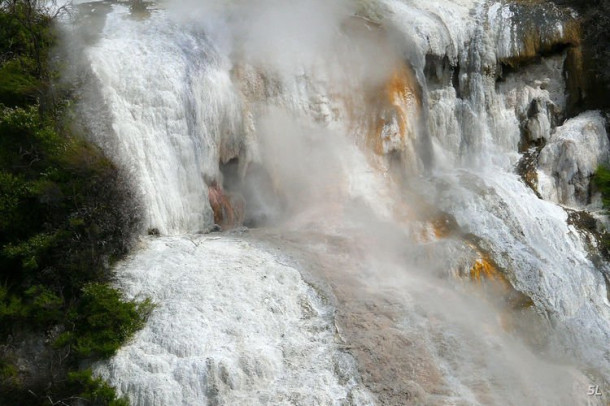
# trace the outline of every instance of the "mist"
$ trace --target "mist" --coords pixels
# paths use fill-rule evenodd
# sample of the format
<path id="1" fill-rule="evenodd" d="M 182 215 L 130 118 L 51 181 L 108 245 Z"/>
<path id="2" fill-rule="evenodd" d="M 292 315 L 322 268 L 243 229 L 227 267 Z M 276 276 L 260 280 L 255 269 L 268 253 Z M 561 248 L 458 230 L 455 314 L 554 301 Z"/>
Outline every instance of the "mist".
<path id="1" fill-rule="evenodd" d="M 602 278 L 585 254 L 585 245 L 568 225 L 564 209 L 542 200 L 522 183 L 512 168 L 519 131 L 515 100 L 556 96 L 524 79 L 522 95 L 497 87 L 492 66 L 484 73 L 480 62 L 495 38 L 481 26 L 475 36 L 470 2 L 381 2 L 319 1 L 165 1 L 144 20 L 129 19 L 126 7 L 114 7 L 102 32 L 84 47 L 108 116 L 92 115 L 112 122 L 104 145 L 130 167 L 143 193 L 151 224 L 164 235 L 121 268 L 128 276 L 123 285 L 133 295 L 148 293 L 180 302 L 173 311 L 189 315 L 191 305 L 176 286 L 158 276 L 162 294 L 146 278 L 146 267 L 161 275 L 166 267 L 189 281 L 180 264 L 206 283 L 208 267 L 223 301 L 251 268 L 257 272 L 252 291 L 264 292 L 264 306 L 245 294 L 239 297 L 249 306 L 248 317 L 266 327 L 254 333 L 241 328 L 241 306 L 197 306 L 190 328 L 201 329 L 194 319 L 213 320 L 218 337 L 209 338 L 223 353 L 213 364 L 214 348 L 190 346 L 191 337 L 183 337 L 162 354 L 171 360 L 174 345 L 195 360 L 175 379 L 172 361 L 165 362 L 162 371 L 172 377 L 171 394 L 189 386 L 187 399 L 230 398 L 278 381 L 289 365 L 280 354 L 291 353 L 283 334 L 297 331 L 301 319 L 313 323 L 299 340 L 315 342 L 317 324 L 326 333 L 318 345 L 333 363 L 343 353 L 357 365 L 333 382 L 332 396 L 340 398 L 361 383 L 370 394 L 352 404 L 369 404 L 367 398 L 386 404 L 586 405 L 591 378 L 584 373 L 592 360 L 604 375 L 603 342 L 607 330 L 601 300 L 590 305 L 577 284 L 560 284 L 569 268 L 588 291 L 601 291 Z M 152 326 L 122 354 L 101 370 L 130 394 L 135 384 L 127 377 L 141 350 L 165 341 Z M 264 261 L 281 264 L 273 292 L 266 291 Z M 245 343 L 250 334 L 260 337 L 261 355 L 241 344 L 226 350 L 222 341 Z M 173 313 L 162 309 L 150 324 L 171 331 Z M 219 218 L 243 204 L 243 220 L 219 224 Z M 575 339 L 580 324 L 578 313 L 593 325 L 591 336 Z M 483 164 L 492 148 L 505 155 L 501 165 Z M 323 362 L 316 364 L 328 377 L 343 368 Z M 332 403 L 325 393 L 300 394 L 304 399 Z M 203 385 L 188 377 L 207 367 Z M 293 277 L 282 297 L 282 271 Z M 290 395 L 273 392 L 268 399 L 283 401 Z M 142 404 L 152 403 L 148 388 L 140 398 Z M 403 21 L 421 21 L 417 28 L 401 26 Z M 221 276 L 225 249 L 227 274 Z M 277 327 L 284 316 L 291 326 Z M 215 208 L 211 196 L 225 206 Z M 232 328 L 223 329 L 225 317 Z"/>
<path id="2" fill-rule="evenodd" d="M 266 211 L 264 225 L 298 240 L 302 251 L 329 256 L 331 263 L 336 255 L 357 258 L 343 263 L 325 277 L 337 284 L 345 283 L 354 291 L 339 298 L 347 310 L 360 308 L 359 296 L 389 300 L 411 316 L 400 322 L 401 335 L 423 339 L 420 349 L 433 365 L 442 350 L 448 364 L 437 368 L 447 387 L 473 399 L 488 396 L 501 403 L 561 404 L 587 390 L 587 379 L 574 368 L 555 365 L 572 361 L 553 350 L 546 359 L 533 351 L 548 351 L 552 334 L 550 326 L 536 310 L 512 310 L 504 300 L 493 295 L 475 293 L 480 289 L 465 282 L 455 263 L 462 267 L 481 253 L 461 244 L 458 234 L 446 241 L 422 241 L 417 233 L 429 226 L 429 207 L 439 206 L 438 202 L 421 197 L 429 194 L 416 188 L 433 188 L 425 182 L 411 180 L 400 173 L 409 163 L 396 166 L 393 161 L 375 155 L 365 141 L 373 120 L 366 112 L 374 112 L 382 102 L 378 95 L 408 55 L 415 55 L 414 44 L 397 35 L 392 29 L 385 31 L 355 15 L 357 5 L 347 2 L 282 2 L 262 1 L 228 5 L 222 13 L 225 27 L 217 32 L 230 36 L 229 57 L 234 65 L 243 68 L 235 77 L 248 102 L 248 112 L 253 118 L 257 146 L 251 162 L 261 166 L 268 175 L 259 187 L 254 180 L 240 183 L 260 192 L 258 201 L 266 201 L 265 208 L 254 206 L 256 211 Z M 441 332 L 428 321 L 418 328 L 411 324 L 419 317 L 437 319 L 445 326 Z M 339 246 L 310 244 L 304 241 L 321 238 L 325 241 L 340 241 Z M 506 328 L 504 318 L 520 318 L 518 329 Z M 416 55 L 406 64 L 423 70 L 423 61 Z M 453 349 L 444 348 L 447 336 L 454 336 Z M 242 175 L 247 173 L 249 163 L 240 162 Z M 379 352 L 402 351 L 382 346 Z M 228 182 L 227 189 L 243 193 Z M 473 385 L 487 388 L 472 392 Z M 523 392 L 512 392 L 512 387 L 521 387 Z"/>

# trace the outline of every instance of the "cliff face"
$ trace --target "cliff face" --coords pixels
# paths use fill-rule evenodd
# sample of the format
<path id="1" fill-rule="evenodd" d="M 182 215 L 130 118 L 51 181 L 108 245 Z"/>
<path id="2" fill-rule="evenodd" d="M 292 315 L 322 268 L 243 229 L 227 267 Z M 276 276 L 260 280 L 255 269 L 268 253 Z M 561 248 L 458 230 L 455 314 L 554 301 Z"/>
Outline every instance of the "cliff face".
<path id="1" fill-rule="evenodd" d="M 610 2 L 603 0 L 576 1 L 572 0 L 553 0 L 554 3 L 571 8 L 578 11 L 581 26 L 582 64 L 583 62 L 585 92 L 583 96 L 583 102 L 578 108 L 583 109 L 603 109 L 608 111 L 610 104 L 606 96 L 610 88 L 610 55 L 608 50 L 610 45 Z"/>
<path id="2" fill-rule="evenodd" d="M 578 210 L 600 210 L 600 201 L 589 181 L 597 165 L 608 162 L 608 142 L 603 118 L 598 112 L 577 113 L 582 109 L 586 92 L 583 69 L 581 20 L 576 11 L 547 2 L 393 1 L 366 2 L 360 13 L 368 23 L 374 21 L 380 43 L 397 41 L 399 47 L 381 46 L 396 63 L 386 75 L 385 84 L 372 92 L 375 96 L 362 97 L 362 85 L 339 75 L 326 82 L 313 74 L 329 68 L 318 66 L 298 78 L 299 86 L 286 82 L 277 89 L 309 89 L 294 99 L 314 122 L 328 127 L 340 123 L 348 136 L 356 137 L 366 134 L 367 160 L 390 178 L 378 183 L 378 189 L 408 188 L 408 219 L 422 215 L 413 199 L 419 193 L 425 202 L 455 217 L 458 233 L 474 236 L 480 250 L 456 268 L 474 269 L 475 278 L 487 278 L 480 258 L 490 258 L 518 295 L 523 295 L 549 318 L 547 323 L 560 325 L 547 339 L 555 349 L 576 341 L 578 356 L 606 371 L 604 342 L 610 329 L 606 321 L 605 267 L 590 262 L 597 255 L 587 232 L 576 228 L 561 205 Z M 377 201 L 371 201 L 370 192 L 359 196 L 356 188 L 348 188 L 341 195 L 360 198 L 382 215 L 389 210 Z M 593 341 L 579 339 L 583 317 L 592 323 Z M 439 243 L 439 257 L 451 255 L 438 236 L 431 238 Z M 312 97 L 319 101 L 313 111 L 306 108 Z M 272 99 L 284 109 L 283 95 Z M 423 183 L 416 180 L 418 175 L 428 180 Z M 342 70 L 340 60 L 334 69 Z M 586 304 L 593 297 L 594 305 Z"/>
<path id="3" fill-rule="evenodd" d="M 580 372 L 555 368 L 526 349 L 511 345 L 504 332 L 520 331 L 534 342 L 535 350 L 575 365 L 590 367 L 608 381 L 607 341 L 610 329 L 604 264 L 591 256 L 592 240 L 575 226 L 574 210 L 598 210 L 599 200 L 589 182 L 595 166 L 608 160 L 608 143 L 602 116 L 594 111 L 577 114 L 583 97 L 580 18 L 572 10 L 541 1 L 377 0 L 358 2 L 359 8 L 316 1 L 231 3 L 224 9 L 159 10 L 143 21 L 126 18 L 128 8 L 114 5 L 98 42 L 85 53 L 112 119 L 112 131 L 99 135 L 133 171 L 145 196 L 147 223 L 168 235 L 208 230 L 215 222 L 227 227 L 244 222 L 269 227 L 249 239 L 236 229 L 219 246 L 240 248 L 224 258 L 218 249 L 202 267 L 211 240 L 164 237 L 123 265 L 124 285 L 132 297 L 151 292 L 172 302 L 154 316 L 144 333 L 100 371 L 140 404 L 155 403 L 155 378 L 164 383 L 164 402 L 173 395 L 194 401 L 233 399 L 291 375 L 290 385 L 314 374 L 327 378 L 329 392 L 262 391 L 259 400 L 337 400 L 354 389 L 354 404 L 367 401 L 357 385 L 362 377 L 385 404 L 452 402 L 457 398 L 483 404 L 559 404 L 563 399 L 585 404 L 566 382 L 581 387 L 587 379 Z M 290 296 L 276 285 L 266 285 L 260 261 L 283 262 L 281 254 L 268 255 L 242 243 L 256 240 L 299 253 L 333 293 L 308 291 L 295 277 Z M 307 356 L 292 353 L 281 331 L 296 332 L 303 317 L 323 329 L 324 354 L 333 354 L 333 362 L 316 363 L 322 372 L 298 369 Z M 188 334 L 176 334 L 175 312 L 192 320 L 214 320 L 216 349 L 207 347 Z M 228 311 L 212 303 L 199 307 L 195 284 L 205 283 L 208 267 Z M 241 307 L 228 299 L 232 289 L 263 302 L 248 302 L 251 319 L 264 321 L 258 331 L 254 323 L 226 330 L 223 323 L 239 325 Z M 357 360 L 360 375 L 351 367 L 334 381 L 341 364 L 343 344 Z M 248 345 L 250 334 L 278 344 L 256 354 Z M 330 298 L 338 313 L 332 326 L 317 294 Z M 455 294 L 456 284 L 484 291 L 482 302 L 470 302 L 471 289 Z M 294 348 L 309 348 L 298 340 L 314 340 L 317 330 L 308 328 L 306 335 L 295 334 Z M 133 361 L 153 347 L 156 354 L 150 363 Z M 165 267 L 180 276 L 175 284 L 162 278 Z M 529 368 L 546 372 L 543 378 L 520 375 Z M 142 381 L 133 372 L 134 364 L 148 372 Z M 242 276 L 255 263 L 255 281 Z M 198 275 L 194 283 L 181 266 Z M 149 267 L 155 267 L 156 280 L 148 278 Z M 244 249 L 253 253 L 243 265 Z M 328 329 L 337 332 L 339 347 Z M 492 320 L 501 313 L 500 327 Z M 281 321 L 290 312 L 290 324 Z M 523 391 L 510 391 L 512 383 Z"/>

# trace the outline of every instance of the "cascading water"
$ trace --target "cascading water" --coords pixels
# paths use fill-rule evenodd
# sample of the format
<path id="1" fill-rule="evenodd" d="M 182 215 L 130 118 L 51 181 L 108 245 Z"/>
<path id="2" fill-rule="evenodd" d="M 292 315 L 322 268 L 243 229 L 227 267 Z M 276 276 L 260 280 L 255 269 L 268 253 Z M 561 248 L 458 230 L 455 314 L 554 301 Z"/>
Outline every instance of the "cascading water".
<path id="1" fill-rule="evenodd" d="M 110 107 L 113 132 L 119 147 L 120 161 L 136 174 L 144 197 L 147 226 L 157 228 L 164 233 L 183 233 L 200 231 L 212 222 L 212 214 L 208 201 L 208 190 L 205 180 L 217 176 L 219 160 L 239 149 L 242 139 L 237 139 L 241 107 L 229 75 L 226 57 L 221 56 L 202 30 L 182 31 L 162 22 L 164 17 L 154 15 L 147 21 L 131 21 L 121 18 L 121 11 L 109 15 L 104 31 L 105 36 L 97 46 L 92 46 L 88 51 L 93 73 L 100 81 L 105 101 Z"/>
<path id="2" fill-rule="evenodd" d="M 96 370 L 136 405 L 199 404 L 408 404 L 553 405 L 604 404 L 605 397 L 587 397 L 589 385 L 604 387 L 610 379 L 610 305 L 604 275 L 608 267 L 592 260 L 585 236 L 571 222 L 561 203 L 579 209 L 596 201 L 587 191 L 589 178 L 597 164 L 608 159 L 608 143 L 601 115 L 591 111 L 564 122 L 569 101 L 563 70 L 574 42 L 571 14 L 550 5 L 473 0 L 324 2 L 302 0 L 166 4 L 137 19 L 125 5 L 94 2 L 80 6 L 88 12 L 103 5 L 108 7 L 103 28 L 85 49 L 86 64 L 104 107 L 82 106 L 90 121 L 109 120 L 110 130 L 97 132 L 97 141 L 129 170 L 141 192 L 147 229 L 157 228 L 163 237 L 143 237 L 139 248 L 117 268 L 117 283 L 129 297 L 150 297 L 157 305 L 144 329 L 111 360 Z M 223 229 L 233 227 L 242 203 L 246 219 L 267 222 L 264 228 L 202 235 L 224 216 Z M 515 171 L 527 154 L 535 154 L 539 163 L 522 178 Z M 540 50 L 554 50 L 543 58 Z"/>

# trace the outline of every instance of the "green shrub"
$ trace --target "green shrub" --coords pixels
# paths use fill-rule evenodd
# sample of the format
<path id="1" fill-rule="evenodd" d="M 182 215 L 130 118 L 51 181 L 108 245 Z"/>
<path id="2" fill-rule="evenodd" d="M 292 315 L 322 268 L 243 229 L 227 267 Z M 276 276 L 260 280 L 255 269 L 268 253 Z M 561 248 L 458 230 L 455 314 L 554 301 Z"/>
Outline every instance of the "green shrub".
<path id="1" fill-rule="evenodd" d="M 141 303 L 123 300 L 119 291 L 105 284 L 93 283 L 84 287 L 83 295 L 78 307 L 71 317 L 71 323 L 75 326 L 73 331 L 63 333 L 56 342 L 56 346 L 71 345 L 74 351 L 82 358 L 107 358 L 111 356 L 138 330 L 142 327 L 146 317 L 152 309 L 151 302 L 147 300 Z"/>
<path id="2" fill-rule="evenodd" d="M 34 104 L 23 108 L 8 108 L 0 105 L 0 166 L 7 171 L 20 174 L 26 178 L 33 178 L 45 175 L 45 172 L 57 166 L 61 160 L 60 152 L 65 149 L 66 140 L 60 136 L 50 123 L 45 122 L 40 116 L 38 105 Z"/>
<path id="3" fill-rule="evenodd" d="M 36 7 L 44 2 L 25 0 L 0 1 L 0 404 L 15 405 L 81 404 L 108 405 L 126 405 L 125 400 L 117 400 L 112 389 L 99 378 L 93 378 L 90 371 L 78 372 L 82 366 L 111 355 L 142 326 L 151 306 L 149 300 L 142 303 L 123 300 L 119 292 L 107 285 L 112 276 L 108 265 L 128 252 L 133 235 L 139 230 L 139 212 L 136 197 L 124 175 L 97 147 L 86 141 L 85 134 L 77 133 L 70 110 L 70 89 L 56 88 L 53 97 L 47 96 L 50 78 L 56 75 L 48 69 L 47 56 L 54 39 L 51 19 Z M 48 360 L 48 365 L 33 365 L 30 370 L 16 369 L 14 365 L 29 365 L 19 361 L 18 353 L 11 352 L 9 337 L 14 340 L 52 337 L 55 344 L 33 349 L 40 352 L 37 359 Z"/>
<path id="4" fill-rule="evenodd" d="M 0 233 L 3 231 L 10 231 L 13 224 L 22 224 L 24 219 L 20 218 L 20 203 L 27 194 L 27 188 L 24 180 L 19 177 L 7 172 L 0 171 Z M 4 239 L 4 240 L 8 239 L 8 236 L 3 236 L 0 234 L 0 240 Z"/>
<path id="5" fill-rule="evenodd" d="M 25 291 L 25 296 L 29 302 L 26 311 L 29 319 L 40 325 L 45 326 L 57 324 L 62 320 L 64 304 L 63 299 L 44 286 L 40 285 L 36 285 L 31 287 Z"/>
<path id="6" fill-rule="evenodd" d="M 9 386 L 13 387 L 17 389 L 19 387 L 18 376 L 18 371 L 16 366 L 11 363 L 7 360 L 0 358 L 0 387 L 5 386 Z"/>
<path id="7" fill-rule="evenodd" d="M 129 403 L 124 399 L 117 399 L 114 389 L 104 382 L 101 378 L 93 377 L 91 369 L 77 372 L 71 372 L 68 376 L 68 386 L 77 397 L 86 401 L 88 405 L 127 406 Z"/>
<path id="8" fill-rule="evenodd" d="M 7 62 L 0 66 L 0 104 L 11 106 L 22 106 L 35 101 L 40 88 L 40 82 L 33 76 L 24 70 L 24 66 L 28 62 L 22 59 L 16 59 Z"/>
<path id="9" fill-rule="evenodd" d="M 610 211 L 610 170 L 607 166 L 599 165 L 592 179 L 593 184 L 601 194 L 603 207 L 606 212 Z M 606 230 L 601 236 L 600 252 L 606 259 L 610 259 L 610 233 Z"/>
<path id="10" fill-rule="evenodd" d="M 9 259 L 18 259 L 20 262 L 24 277 L 30 273 L 39 269 L 41 264 L 44 264 L 49 253 L 56 245 L 56 236 L 52 234 L 47 234 L 41 233 L 33 236 L 26 241 L 19 242 L 14 245 L 9 243 L 10 244 L 5 245 L 2 251 L 2 255 Z"/>
<path id="11" fill-rule="evenodd" d="M 593 177 L 593 182 L 602 196 L 603 205 L 606 210 L 610 210 L 610 168 L 603 166 L 599 166 L 596 171 Z"/>
<path id="12" fill-rule="evenodd" d="M 7 288 L 0 286 L 0 319 L 3 323 L 0 325 L 0 329 L 11 323 L 9 322 L 13 319 L 24 317 L 27 313 L 25 308 L 20 297 L 14 295 L 9 293 Z"/>

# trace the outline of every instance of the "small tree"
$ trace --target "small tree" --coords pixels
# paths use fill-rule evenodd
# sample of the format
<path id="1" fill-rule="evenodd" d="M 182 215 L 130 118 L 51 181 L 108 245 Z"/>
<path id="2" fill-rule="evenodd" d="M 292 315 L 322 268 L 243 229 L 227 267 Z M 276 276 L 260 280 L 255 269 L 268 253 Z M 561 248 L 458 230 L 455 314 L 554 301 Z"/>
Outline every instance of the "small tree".
<path id="1" fill-rule="evenodd" d="M 53 21 L 60 15 L 68 10 L 66 1 L 60 3 L 56 0 L 0 0 L 0 8 L 14 18 L 29 37 L 31 45 L 30 53 L 35 63 L 35 72 L 36 76 L 41 76 L 45 71 L 43 64 L 46 59 L 42 52 L 48 48 L 46 43 L 50 37 L 47 31 Z"/>

